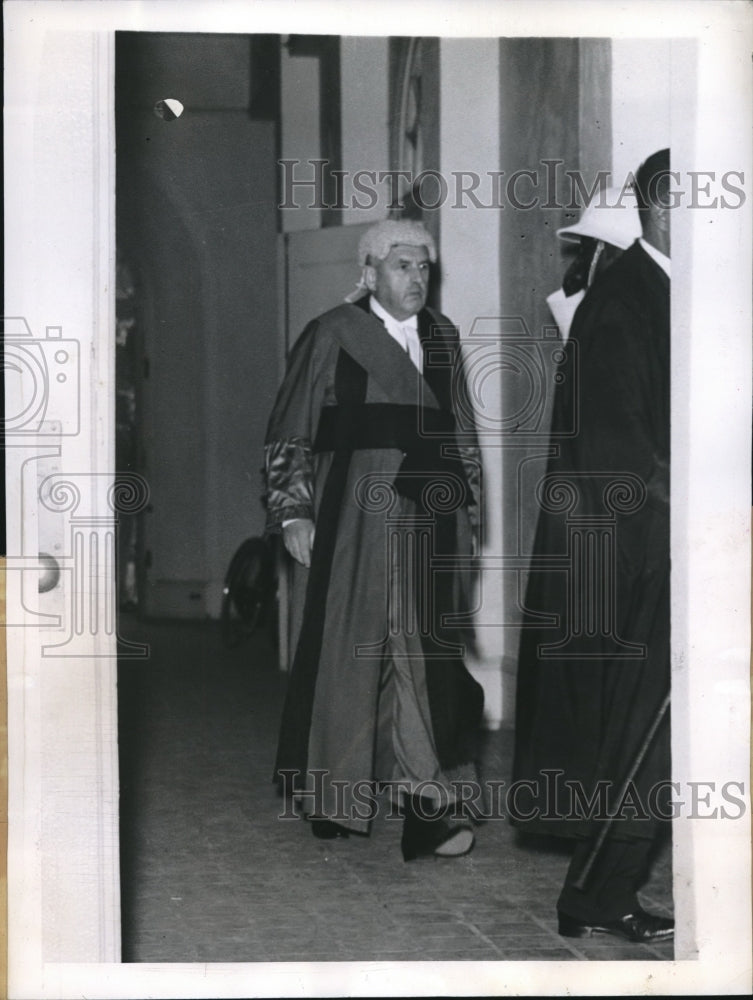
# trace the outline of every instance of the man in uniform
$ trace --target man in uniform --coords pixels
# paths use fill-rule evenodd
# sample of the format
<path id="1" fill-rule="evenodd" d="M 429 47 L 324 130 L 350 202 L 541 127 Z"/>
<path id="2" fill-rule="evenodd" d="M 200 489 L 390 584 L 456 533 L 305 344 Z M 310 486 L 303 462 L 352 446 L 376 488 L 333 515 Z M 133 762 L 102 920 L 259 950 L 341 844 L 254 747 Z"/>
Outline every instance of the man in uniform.
<path id="1" fill-rule="evenodd" d="M 547 297 L 547 303 L 557 323 L 563 340 L 567 340 L 574 315 L 589 288 L 600 274 L 620 257 L 642 233 L 634 191 L 611 187 L 597 193 L 576 224 L 557 229 L 557 236 L 563 241 L 578 244 L 577 252 L 564 274 L 561 288 Z"/>
<path id="2" fill-rule="evenodd" d="M 601 931 L 639 942 L 667 939 L 673 935 L 672 919 L 644 911 L 636 896 L 668 807 L 656 792 L 669 781 L 669 441 L 670 225 L 669 150 L 650 156 L 636 174 L 636 192 L 643 235 L 593 283 L 574 317 L 563 364 L 578 367 L 577 432 L 569 438 L 563 433 L 573 421 L 572 402 L 562 390 L 555 399 L 552 431 L 557 450 L 537 491 L 542 505 L 526 598 L 527 626 L 523 631 L 519 661 L 514 778 L 520 789 L 514 821 L 521 829 L 575 838 L 574 855 L 557 905 L 560 935 L 578 937 Z M 567 572 L 551 568 L 552 557 L 569 557 Z"/>
<path id="3" fill-rule="evenodd" d="M 461 638 L 448 619 L 463 611 L 465 574 L 458 557 L 468 566 L 480 511 L 478 450 L 465 406 L 462 424 L 457 403 L 466 400 L 457 332 L 446 317 L 426 306 L 430 264 L 436 260 L 435 242 L 420 222 L 387 220 L 369 229 L 359 244 L 362 298 L 333 309 L 309 323 L 295 345 L 269 423 L 266 447 L 268 530 L 279 531 L 293 562 L 294 657 L 282 720 L 275 773 L 285 792 L 297 794 L 317 836 L 330 838 L 368 832 L 373 813 L 365 804 L 365 786 L 379 779 L 402 792 L 404 859 L 431 854 L 454 856 L 469 851 L 474 833 L 458 807 L 454 777 L 469 777 L 484 693 L 464 667 Z"/>

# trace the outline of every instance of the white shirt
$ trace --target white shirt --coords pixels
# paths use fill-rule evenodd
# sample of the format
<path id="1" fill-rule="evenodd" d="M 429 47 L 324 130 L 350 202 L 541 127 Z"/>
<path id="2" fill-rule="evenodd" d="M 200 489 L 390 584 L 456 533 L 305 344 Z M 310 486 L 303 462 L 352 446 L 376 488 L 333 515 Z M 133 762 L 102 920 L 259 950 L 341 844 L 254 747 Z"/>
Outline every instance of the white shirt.
<path id="1" fill-rule="evenodd" d="M 567 341 L 574 316 L 578 306 L 585 296 L 587 289 L 582 289 L 570 296 L 565 295 L 564 290 L 560 288 L 545 299 L 559 328 L 563 342 Z"/>
<path id="2" fill-rule="evenodd" d="M 418 333 L 417 318 L 415 314 L 402 322 L 398 320 L 385 310 L 372 294 L 370 298 L 370 309 L 378 319 L 382 321 L 388 333 L 408 354 L 415 367 L 421 372 L 423 368 L 423 354 Z"/>
<path id="3" fill-rule="evenodd" d="M 671 263 L 669 258 L 655 247 L 640 237 L 639 242 L 642 247 L 645 251 L 661 268 L 671 280 Z"/>

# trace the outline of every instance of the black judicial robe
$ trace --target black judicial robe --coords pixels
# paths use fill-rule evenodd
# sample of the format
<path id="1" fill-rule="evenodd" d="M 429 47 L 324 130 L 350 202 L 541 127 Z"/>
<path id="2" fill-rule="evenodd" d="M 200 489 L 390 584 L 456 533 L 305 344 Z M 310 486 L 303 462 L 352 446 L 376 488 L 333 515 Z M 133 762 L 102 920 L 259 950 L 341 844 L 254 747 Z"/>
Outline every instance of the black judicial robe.
<path id="1" fill-rule="evenodd" d="M 616 811 L 613 837 L 653 836 L 652 810 L 665 809 L 656 784 L 670 778 L 669 721 L 667 714 L 626 798 L 621 796 L 623 781 L 670 687 L 669 576 L 669 458 L 670 454 L 669 385 L 670 294 L 668 277 L 637 242 L 591 288 L 575 315 L 564 363 L 577 369 L 578 388 L 574 396 L 559 390 L 554 403 L 551 444 L 557 447 L 537 492 L 542 503 L 526 597 L 517 686 L 514 782 L 521 782 L 511 820 L 524 831 L 569 836 L 593 836 L 598 817 Z M 579 806 L 567 782 L 577 782 L 586 800 L 598 792 L 598 782 L 607 782 L 609 803 L 603 809 L 598 796 L 589 821 L 589 805 Z M 573 436 L 557 436 L 575 425 Z"/>
<path id="2" fill-rule="evenodd" d="M 419 315 L 419 333 L 424 349 L 423 377 L 369 309 L 367 298 L 337 307 L 310 323 L 294 346 L 269 424 L 266 442 L 268 530 L 277 530 L 286 518 L 310 517 L 317 525 L 310 569 L 293 564 L 293 661 L 282 719 L 275 773 L 300 771 L 296 786 L 323 789 L 310 810 L 332 816 L 337 802 L 345 814 L 364 812 L 352 798 L 353 783 L 392 776 L 375 773 L 380 676 L 388 627 L 389 528 L 404 530 L 418 514 L 426 514 L 427 487 L 436 491 L 429 501 L 434 550 L 442 556 L 471 555 L 472 521 L 478 518 L 480 469 L 474 429 L 468 426 L 467 406 L 460 422 L 456 406 L 462 375 L 457 332 L 443 315 L 425 308 Z M 459 654 L 464 638 L 436 619 L 467 608 L 467 573 L 446 569 L 435 575 L 432 589 L 433 627 L 423 641 L 429 710 L 440 766 L 449 771 L 470 761 L 483 706 L 483 691 L 467 671 Z M 369 823 L 358 815 L 342 824 L 363 831 Z M 344 790 L 337 801 L 333 782 L 344 782 Z M 327 772 L 318 787 L 311 771 Z"/>

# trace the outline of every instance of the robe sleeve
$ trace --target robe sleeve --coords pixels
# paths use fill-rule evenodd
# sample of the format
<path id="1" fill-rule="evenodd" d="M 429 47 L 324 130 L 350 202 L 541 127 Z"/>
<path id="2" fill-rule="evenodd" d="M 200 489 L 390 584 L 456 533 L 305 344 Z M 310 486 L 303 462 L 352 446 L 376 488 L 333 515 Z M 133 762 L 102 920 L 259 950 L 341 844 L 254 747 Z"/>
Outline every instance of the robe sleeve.
<path id="1" fill-rule="evenodd" d="M 285 376 L 277 396 L 269 421 L 265 442 L 267 532 L 279 531 L 284 521 L 299 518 L 315 519 L 313 440 L 324 391 L 324 376 L 323 353 L 318 323 L 316 319 L 306 327 L 291 352 Z"/>

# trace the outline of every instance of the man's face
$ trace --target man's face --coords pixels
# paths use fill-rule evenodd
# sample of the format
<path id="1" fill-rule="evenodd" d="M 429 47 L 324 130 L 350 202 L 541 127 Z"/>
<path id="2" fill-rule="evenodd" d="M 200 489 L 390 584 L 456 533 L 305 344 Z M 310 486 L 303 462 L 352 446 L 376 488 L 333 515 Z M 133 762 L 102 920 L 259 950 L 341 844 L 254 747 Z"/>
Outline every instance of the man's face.
<path id="1" fill-rule="evenodd" d="M 385 310 L 399 321 L 403 321 L 421 310 L 425 304 L 428 290 L 429 272 L 429 256 L 426 248 L 404 245 L 396 245 L 391 248 L 388 255 L 385 259 L 367 267 L 366 272 L 367 286 Z"/>

